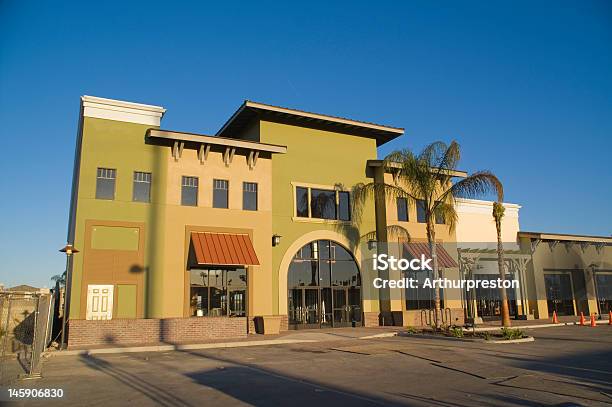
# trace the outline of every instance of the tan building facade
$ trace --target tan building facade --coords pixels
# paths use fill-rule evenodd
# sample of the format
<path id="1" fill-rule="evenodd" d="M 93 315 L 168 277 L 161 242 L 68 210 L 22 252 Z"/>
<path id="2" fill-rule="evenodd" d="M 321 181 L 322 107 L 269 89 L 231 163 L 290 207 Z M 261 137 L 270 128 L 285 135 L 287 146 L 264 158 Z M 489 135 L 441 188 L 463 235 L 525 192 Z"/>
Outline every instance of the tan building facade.
<path id="1" fill-rule="evenodd" d="M 81 100 L 68 236 L 68 243 L 80 251 L 69 257 L 67 306 L 69 315 L 69 343 L 72 347 L 119 343 L 182 343 L 291 329 L 389 325 L 429 325 L 433 291 L 374 287 L 373 280 L 380 275 L 369 260 L 380 248 L 363 238 L 374 232 L 378 244 L 395 245 L 401 256 L 426 242 L 426 228 L 418 206 L 384 199 L 367 200 L 356 214 L 352 194 L 356 185 L 373 182 L 393 183 L 393 171 L 381 165 L 376 148 L 404 133 L 400 128 L 245 101 L 214 136 L 161 129 L 163 107 L 85 96 Z M 434 225 L 444 278 L 458 280 L 464 276 L 458 242 L 495 239 L 489 204 L 483 201 L 458 201 L 460 222 L 454 231 L 443 221 Z M 462 325 L 470 315 L 463 290 L 456 288 L 444 289 L 445 323 Z M 530 299 L 519 304 L 538 317 L 545 317 L 544 302 L 531 297 L 541 295 L 542 278 L 530 276 L 521 297 Z M 526 236 L 517 244 L 518 206 L 508 205 L 503 239 L 514 242 L 516 250 L 524 250 Z M 386 234 L 386 227 L 397 225 L 410 234 L 410 243 Z M 589 311 L 595 306 L 594 291 L 585 286 Z M 404 277 L 395 271 L 386 277 L 397 279 Z M 452 177 L 465 177 L 467 173 L 458 172 Z M 545 264 L 537 258 L 532 264 Z"/>

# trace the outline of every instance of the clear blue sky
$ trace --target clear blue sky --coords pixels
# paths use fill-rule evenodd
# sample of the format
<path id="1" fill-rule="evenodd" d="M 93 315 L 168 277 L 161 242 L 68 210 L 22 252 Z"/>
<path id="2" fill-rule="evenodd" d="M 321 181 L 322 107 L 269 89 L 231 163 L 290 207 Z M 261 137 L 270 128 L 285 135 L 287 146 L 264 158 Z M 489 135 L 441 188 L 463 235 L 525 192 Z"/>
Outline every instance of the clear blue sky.
<path id="1" fill-rule="evenodd" d="M 608 1 L 416 2 L 306 2 L 296 7 L 284 2 L 232 2 L 228 5 L 203 3 L 107 1 L 48 2 L 0 0 L 0 133 L 2 144 L 0 191 L 0 281 L 7 285 L 22 283 L 49 285 L 49 276 L 63 272 L 65 258 L 56 251 L 65 244 L 71 176 L 80 95 L 85 94 L 160 105 L 169 109 L 163 121 L 164 128 L 213 134 L 245 98 L 263 102 L 404 127 L 407 135 L 379 149 L 380 156 L 400 146 L 418 149 L 430 141 L 457 139 L 462 146 L 464 170 L 491 169 L 504 181 L 507 201 L 521 204 L 522 230 L 611 235 L 612 172 L 610 168 L 612 145 L 612 3 Z"/>

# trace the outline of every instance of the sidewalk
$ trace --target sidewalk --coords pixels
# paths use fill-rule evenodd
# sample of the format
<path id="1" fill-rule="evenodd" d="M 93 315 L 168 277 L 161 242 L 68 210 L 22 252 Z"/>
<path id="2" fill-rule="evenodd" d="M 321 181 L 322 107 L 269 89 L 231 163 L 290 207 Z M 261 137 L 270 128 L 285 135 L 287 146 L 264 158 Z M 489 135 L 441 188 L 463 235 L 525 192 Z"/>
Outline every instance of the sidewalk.
<path id="1" fill-rule="evenodd" d="M 49 350 L 44 353 L 45 357 L 90 355 L 98 354 L 173 351 L 245 347 L 275 345 L 332 341 L 346 339 L 369 339 L 395 336 L 403 327 L 381 327 L 361 328 L 342 328 L 301 331 L 286 331 L 276 335 L 265 336 L 261 335 L 252 335 L 246 338 L 233 339 L 229 341 L 210 341 L 203 343 L 194 343 L 176 344 L 160 343 L 119 347 L 111 345 L 72 349 L 62 351 L 56 350 Z"/>

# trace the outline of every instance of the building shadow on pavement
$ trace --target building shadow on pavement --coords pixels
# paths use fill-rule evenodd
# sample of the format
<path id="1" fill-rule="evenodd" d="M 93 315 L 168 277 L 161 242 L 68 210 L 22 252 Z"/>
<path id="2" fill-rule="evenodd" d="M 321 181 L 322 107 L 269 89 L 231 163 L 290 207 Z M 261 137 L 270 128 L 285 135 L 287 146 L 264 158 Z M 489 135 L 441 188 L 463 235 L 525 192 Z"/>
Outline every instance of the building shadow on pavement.
<path id="1" fill-rule="evenodd" d="M 85 365 L 104 374 L 125 385 L 155 402 L 163 406 L 171 407 L 178 406 L 191 406 L 193 405 L 171 393 L 171 389 L 165 389 L 139 377 L 131 372 L 116 366 L 109 362 L 100 358 L 90 355 L 83 355 L 79 358 Z"/>

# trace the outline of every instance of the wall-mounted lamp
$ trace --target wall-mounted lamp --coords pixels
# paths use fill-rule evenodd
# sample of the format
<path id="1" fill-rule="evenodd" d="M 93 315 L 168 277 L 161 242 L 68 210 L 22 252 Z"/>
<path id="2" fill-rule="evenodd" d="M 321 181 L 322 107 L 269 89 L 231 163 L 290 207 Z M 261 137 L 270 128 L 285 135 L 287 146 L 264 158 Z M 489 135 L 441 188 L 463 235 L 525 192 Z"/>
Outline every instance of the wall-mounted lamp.
<path id="1" fill-rule="evenodd" d="M 372 239 L 370 240 L 368 240 L 367 245 L 368 249 L 372 251 L 377 249 L 377 241 Z"/>
<path id="2" fill-rule="evenodd" d="M 279 235 L 274 234 L 272 237 L 272 246 L 274 247 L 279 245 L 280 244 L 281 236 Z"/>

